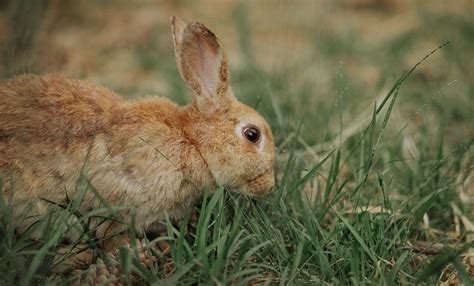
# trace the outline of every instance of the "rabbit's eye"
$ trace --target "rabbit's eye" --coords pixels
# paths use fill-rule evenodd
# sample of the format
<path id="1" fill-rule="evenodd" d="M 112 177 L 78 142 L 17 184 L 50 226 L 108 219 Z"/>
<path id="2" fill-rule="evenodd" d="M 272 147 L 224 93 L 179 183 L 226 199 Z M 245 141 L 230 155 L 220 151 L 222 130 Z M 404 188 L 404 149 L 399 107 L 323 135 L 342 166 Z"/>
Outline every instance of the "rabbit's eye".
<path id="1" fill-rule="evenodd" d="M 260 130 L 255 126 L 248 126 L 243 129 L 243 134 L 245 138 L 249 141 L 254 144 L 257 144 L 260 140 L 261 135 L 260 134 Z"/>

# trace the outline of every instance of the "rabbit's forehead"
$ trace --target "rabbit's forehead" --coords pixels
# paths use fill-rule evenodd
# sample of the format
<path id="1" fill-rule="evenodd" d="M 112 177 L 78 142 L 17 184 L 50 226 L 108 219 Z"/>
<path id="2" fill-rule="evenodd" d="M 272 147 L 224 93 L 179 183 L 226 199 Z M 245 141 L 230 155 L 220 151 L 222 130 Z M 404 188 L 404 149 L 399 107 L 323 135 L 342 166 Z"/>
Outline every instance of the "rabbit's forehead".
<path id="1" fill-rule="evenodd" d="M 237 103 L 234 109 L 231 109 L 230 113 L 233 114 L 234 119 L 233 121 L 238 125 L 254 125 L 260 128 L 262 132 L 266 133 L 270 132 L 269 127 L 265 119 L 252 108 L 239 102 L 235 102 Z"/>
<path id="2" fill-rule="evenodd" d="M 266 135 L 270 132 L 270 128 L 266 122 L 262 117 L 257 114 L 253 115 L 245 115 L 241 116 L 235 120 L 237 129 L 239 128 L 243 128 L 250 125 L 258 127 L 262 133 Z"/>

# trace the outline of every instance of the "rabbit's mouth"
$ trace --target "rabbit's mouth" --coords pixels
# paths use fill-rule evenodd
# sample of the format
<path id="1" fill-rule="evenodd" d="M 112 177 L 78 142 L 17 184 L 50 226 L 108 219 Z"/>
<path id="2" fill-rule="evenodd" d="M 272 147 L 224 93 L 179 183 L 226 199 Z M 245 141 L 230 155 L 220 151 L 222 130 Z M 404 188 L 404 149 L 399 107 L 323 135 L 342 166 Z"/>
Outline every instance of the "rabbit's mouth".
<path id="1" fill-rule="evenodd" d="M 275 183 L 273 171 L 271 168 L 263 173 L 254 178 L 250 180 L 243 186 L 239 190 L 241 193 L 252 196 L 263 196 L 271 192 L 273 188 Z"/>

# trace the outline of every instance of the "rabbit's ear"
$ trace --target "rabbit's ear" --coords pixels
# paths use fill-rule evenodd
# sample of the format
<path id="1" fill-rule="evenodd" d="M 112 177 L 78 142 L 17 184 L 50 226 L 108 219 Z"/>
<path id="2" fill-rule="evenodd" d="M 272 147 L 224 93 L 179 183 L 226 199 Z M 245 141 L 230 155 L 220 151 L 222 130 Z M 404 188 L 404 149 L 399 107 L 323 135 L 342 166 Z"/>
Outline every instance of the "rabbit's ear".
<path id="1" fill-rule="evenodd" d="M 216 37 L 210 30 L 200 23 L 193 23 L 186 25 L 183 21 L 176 17 L 172 17 L 171 22 L 173 33 L 176 57 L 178 68 L 184 80 L 188 86 L 194 92 L 195 104 L 200 111 L 207 114 L 211 114 L 220 110 L 227 110 L 233 97 L 228 90 L 229 86 L 228 82 L 227 61 L 224 53 L 220 46 Z"/>
<path id="2" fill-rule="evenodd" d="M 181 53 L 177 52 L 181 50 L 182 40 L 183 34 L 187 24 L 179 18 L 175 16 L 172 16 L 170 20 L 171 24 L 174 46 L 176 62 L 177 62 L 177 66 L 179 73 L 183 76 L 180 63 L 181 61 L 180 54 Z"/>

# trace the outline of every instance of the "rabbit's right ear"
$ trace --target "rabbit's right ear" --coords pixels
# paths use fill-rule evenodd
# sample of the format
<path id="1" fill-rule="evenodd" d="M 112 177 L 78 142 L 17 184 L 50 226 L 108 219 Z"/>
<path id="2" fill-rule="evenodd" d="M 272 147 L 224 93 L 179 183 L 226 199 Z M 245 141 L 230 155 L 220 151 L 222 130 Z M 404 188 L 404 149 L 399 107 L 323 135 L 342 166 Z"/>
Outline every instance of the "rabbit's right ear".
<path id="1" fill-rule="evenodd" d="M 171 17 L 171 24 L 173 33 L 175 53 L 178 69 L 182 77 L 188 86 L 194 93 L 194 103 L 200 111 L 206 114 L 211 114 L 217 111 L 224 111 L 228 109 L 233 97 L 232 93 L 227 92 L 229 87 L 228 81 L 227 62 L 225 55 L 219 44 L 215 35 L 206 27 L 199 23 L 192 23 L 188 25 L 180 19 L 176 17 Z"/>

